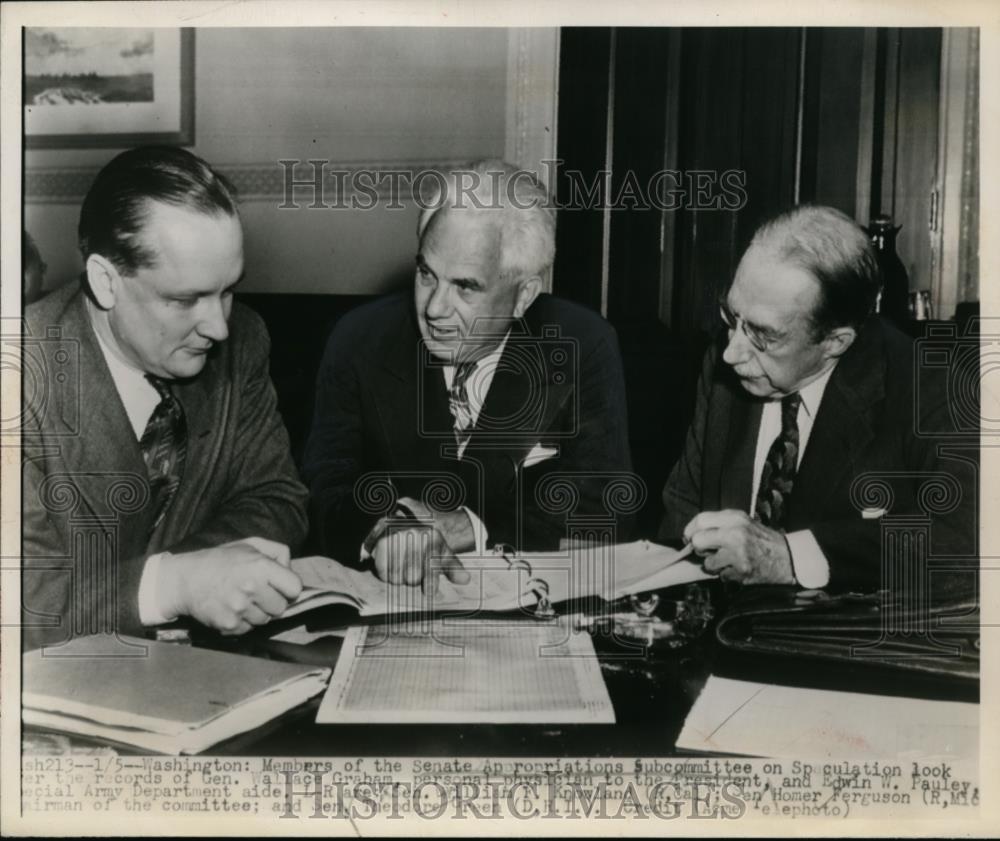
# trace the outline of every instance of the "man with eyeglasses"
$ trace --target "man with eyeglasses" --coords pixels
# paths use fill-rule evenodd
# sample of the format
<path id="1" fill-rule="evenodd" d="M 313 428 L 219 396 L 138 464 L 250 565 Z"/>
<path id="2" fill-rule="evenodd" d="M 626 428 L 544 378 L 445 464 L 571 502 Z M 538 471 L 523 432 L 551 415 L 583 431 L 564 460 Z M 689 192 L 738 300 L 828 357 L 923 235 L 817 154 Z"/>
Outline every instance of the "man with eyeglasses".
<path id="1" fill-rule="evenodd" d="M 880 582 L 880 518 L 887 513 L 922 513 L 917 496 L 918 477 L 950 472 L 962 497 L 947 517 L 938 518 L 932 528 L 933 550 L 952 554 L 975 543 L 975 458 L 950 460 L 939 454 L 938 440 L 923 433 L 951 429 L 946 391 L 931 381 L 915 392 L 913 343 L 874 314 L 881 279 L 867 234 L 846 215 L 831 208 L 806 206 L 782 214 L 758 229 L 719 308 L 729 336 L 725 349 L 709 351 L 699 385 L 695 413 L 682 456 L 670 474 L 663 494 L 665 509 L 659 538 L 685 540 L 704 561 L 705 568 L 725 580 L 751 584 L 796 584 L 804 588 L 874 589 Z M 858 508 L 857 482 L 872 474 L 908 475 L 893 483 L 892 501 L 883 507 Z"/>

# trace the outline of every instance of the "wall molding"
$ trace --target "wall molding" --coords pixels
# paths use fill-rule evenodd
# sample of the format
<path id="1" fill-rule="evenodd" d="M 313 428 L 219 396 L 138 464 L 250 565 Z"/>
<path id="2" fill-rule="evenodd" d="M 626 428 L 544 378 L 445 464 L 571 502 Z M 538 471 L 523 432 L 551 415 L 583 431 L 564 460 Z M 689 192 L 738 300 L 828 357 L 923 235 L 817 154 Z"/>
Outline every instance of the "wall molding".
<path id="1" fill-rule="evenodd" d="M 381 204 L 392 199 L 393 183 L 388 176 L 389 172 L 403 170 L 413 173 L 428 171 L 444 172 L 467 165 L 469 160 L 401 160 L 362 162 L 325 161 L 323 191 L 326 204 L 338 202 L 338 191 L 344 184 L 346 197 L 357 196 L 368 200 L 370 194 L 351 188 L 358 178 L 366 189 L 370 184 Z M 79 204 L 89 189 L 101 167 L 28 167 L 24 174 L 24 199 L 28 204 Z M 286 167 L 276 161 L 246 164 L 222 164 L 214 167 L 233 183 L 243 201 L 283 201 L 285 189 Z M 304 164 L 294 166 L 293 177 L 298 180 L 309 179 L 314 169 L 303 159 Z M 296 201 L 302 205 L 310 201 L 308 188 L 296 189 Z M 403 195 L 402 200 L 407 201 L 410 197 Z"/>
<path id="2" fill-rule="evenodd" d="M 939 208 L 932 240 L 935 258 L 932 279 L 932 294 L 936 317 L 951 318 L 959 302 L 979 300 L 979 106 L 979 30 L 970 28 L 946 28 L 943 33 L 941 83 L 941 116 L 939 132 L 938 182 Z"/>
<path id="3" fill-rule="evenodd" d="M 542 162 L 556 160 L 557 146 L 559 55 L 559 28 L 519 28 L 508 29 L 507 85 L 506 91 L 505 160 L 535 174 L 551 193 L 556 185 L 549 183 L 549 170 Z M 552 271 L 550 267 L 543 278 L 543 286 L 546 291 L 552 290 Z"/>
<path id="4" fill-rule="evenodd" d="M 558 104 L 559 30 L 555 28 L 511 28 L 508 35 L 508 55 L 505 157 L 507 161 L 536 173 L 544 183 L 549 173 L 541 161 L 555 160 Z"/>

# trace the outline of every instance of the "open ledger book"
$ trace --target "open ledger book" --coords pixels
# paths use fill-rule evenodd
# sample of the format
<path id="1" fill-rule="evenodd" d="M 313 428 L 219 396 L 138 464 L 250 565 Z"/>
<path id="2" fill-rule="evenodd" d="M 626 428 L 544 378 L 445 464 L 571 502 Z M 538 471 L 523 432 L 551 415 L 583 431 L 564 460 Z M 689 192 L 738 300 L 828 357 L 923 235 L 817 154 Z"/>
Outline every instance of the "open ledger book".
<path id="1" fill-rule="evenodd" d="M 369 571 L 354 570 L 325 557 L 308 557 L 292 560 L 291 565 L 305 586 L 298 599 L 283 613 L 288 618 L 326 605 L 341 604 L 355 608 L 361 617 L 417 612 L 509 611 L 536 606 L 541 592 L 553 603 L 594 596 L 610 601 L 623 596 L 709 578 L 700 565 L 687 561 L 685 552 L 645 541 L 633 543 L 511 556 L 497 553 L 484 555 L 466 554 L 458 556 L 471 577 L 470 583 L 458 586 L 440 575 L 437 592 L 425 596 L 420 587 L 386 584 Z"/>

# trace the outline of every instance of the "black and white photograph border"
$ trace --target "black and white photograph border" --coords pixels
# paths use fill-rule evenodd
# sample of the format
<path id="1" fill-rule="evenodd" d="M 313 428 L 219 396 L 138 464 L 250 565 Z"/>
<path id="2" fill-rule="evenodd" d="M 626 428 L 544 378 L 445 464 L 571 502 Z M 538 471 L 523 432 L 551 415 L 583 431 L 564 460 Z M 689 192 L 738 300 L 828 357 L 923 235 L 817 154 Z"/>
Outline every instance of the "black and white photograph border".
<path id="1" fill-rule="evenodd" d="M 504 835 L 995 836 L 1000 830 L 1000 268 L 996 210 L 1000 11 L 987 0 L 942 7 L 919 0 L 849 1 L 818 10 L 790 2 L 8 2 L 0 7 L 0 819 L 4 835 Z M 307 462 L 317 372 L 331 325 L 359 303 L 419 284 L 424 250 L 419 220 L 447 175 L 477 159 L 505 159 L 547 188 L 555 216 L 555 261 L 540 280 L 541 288 L 604 315 L 617 332 L 628 396 L 632 472 L 595 469 L 585 480 L 618 483 L 607 514 L 572 517 L 579 490 L 556 470 L 519 502 L 560 510 L 569 536 L 618 544 L 619 514 L 652 542 L 661 526 L 666 484 L 694 413 L 701 354 L 724 335 L 748 346 L 771 342 L 725 293 L 758 224 L 792 204 L 833 205 L 861 224 L 882 250 L 880 310 L 913 338 L 913 440 L 933 450 L 944 469 L 902 474 L 888 460 L 856 467 L 848 494 L 859 518 L 882 523 L 879 594 L 827 596 L 821 583 L 768 611 L 762 622 L 752 599 L 720 617 L 736 586 L 679 544 L 661 550 L 701 572 L 653 595 L 630 591 L 620 612 L 550 617 L 560 560 L 501 547 L 474 572 L 484 581 L 497 569 L 530 579 L 540 649 L 577 659 L 563 672 L 578 681 L 595 724 L 446 723 L 446 716 L 392 724 L 315 724 L 320 694 L 307 703 L 307 714 L 256 723 L 249 739 L 225 731 L 224 751 L 172 749 L 168 738 L 124 749 L 113 738 L 77 738 L 28 708 L 21 593 L 28 564 L 21 529 L 27 483 L 21 476 L 30 415 L 60 403 L 67 408 L 54 440 L 75 439 L 88 400 L 79 347 L 57 332 L 31 335 L 23 307 L 81 277 L 79 207 L 101 169 L 119 152 L 156 138 L 144 129 L 117 146 L 81 138 L 34 145 L 25 135 L 23 73 L 27 30 L 122 27 L 186 32 L 185 114 L 159 140 L 191 150 L 235 186 L 244 236 L 245 272 L 235 297 L 269 332 L 271 396 L 297 466 Z M 430 471 L 411 506 L 403 479 L 369 472 L 360 479 L 378 486 L 379 530 L 409 529 L 441 489 Z M 295 621 L 267 645 L 273 679 L 326 686 L 337 658 L 292 668 L 279 655 L 317 640 Z M 108 647 L 101 656 L 133 660 L 153 644 L 180 663 L 188 656 L 187 631 L 159 631 L 154 643 L 114 631 L 113 612 L 96 622 Z M 452 658 L 461 625 L 391 617 L 388 642 L 405 647 L 409 635 Z M 558 324 L 545 325 L 542 358 L 570 359 L 570 382 L 585 393 L 585 341 Z M 137 486 L 113 465 L 86 480 L 128 516 L 147 503 L 144 475 Z M 944 617 L 933 611 L 933 588 L 949 575 L 978 582 Z M 934 528 L 976 496 L 962 549 Z M 42 573 L 84 579 L 103 571 L 59 557 L 43 558 Z M 44 487 L 49 511 L 58 516 L 77 490 L 51 474 Z M 199 665 L 205 691 L 220 674 L 237 683 L 229 652 Z M 497 622 L 486 653 L 504 650 L 505 618 L 475 619 L 477 634 Z M 461 459 L 446 413 L 443 425 L 419 428 Z M 930 426 L 932 394 L 947 394 L 947 427 Z M 350 662 L 391 674 L 360 641 Z M 98 524 L 74 522 L 73 540 L 95 546 Z M 899 654 L 929 646 L 941 655 L 922 675 L 920 660 Z M 834 692 L 803 679 L 804 662 L 836 682 Z M 777 649 L 799 645 L 797 658 L 757 671 Z M 603 682 L 584 686 L 597 648 Z M 579 435 L 580 405 L 569 412 L 568 440 Z M 536 444 L 522 472 L 553 453 Z M 860 625 L 830 627 L 843 607 Z M 419 422 L 441 422 L 419 398 Z"/>

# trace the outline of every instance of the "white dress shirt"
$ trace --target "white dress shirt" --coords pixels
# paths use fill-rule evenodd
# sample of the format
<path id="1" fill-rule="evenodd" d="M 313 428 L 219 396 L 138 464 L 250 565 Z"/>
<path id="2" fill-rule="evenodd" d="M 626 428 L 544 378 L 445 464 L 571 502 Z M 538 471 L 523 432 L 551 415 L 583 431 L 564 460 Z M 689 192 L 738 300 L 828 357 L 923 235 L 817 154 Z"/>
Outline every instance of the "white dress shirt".
<path id="1" fill-rule="evenodd" d="M 106 344 L 95 326 L 95 334 L 113 381 L 136 437 L 136 442 L 140 441 L 146 426 L 161 398 L 152 384 L 147 380 L 144 372 L 126 363 Z M 149 556 L 143 570 L 138 591 L 138 606 L 139 618 L 143 625 L 156 625 L 171 621 L 176 617 L 166 615 L 159 604 L 156 585 L 161 559 L 167 552 Z M 96 316 L 91 312 L 92 327 Z"/>
<path id="2" fill-rule="evenodd" d="M 822 589 L 829 581 L 829 564 L 810 529 L 785 534 L 790 549 L 794 574 L 801 586 L 810 589 Z M 780 399 L 767 402 L 763 408 L 755 452 L 752 490 L 748 511 L 754 511 L 762 473 L 770 447 L 781 431 L 781 402 Z M 835 365 L 820 377 L 799 390 L 801 401 L 797 417 L 799 444 L 796 468 L 800 464 L 808 442 L 823 395 L 833 371 Z"/>
<path id="3" fill-rule="evenodd" d="M 147 380 L 144 372 L 131 366 L 119 358 L 97 333 L 98 342 L 120 398 L 126 411 L 137 441 L 141 440 L 145 427 L 161 399 L 159 394 L 151 383 Z"/>

